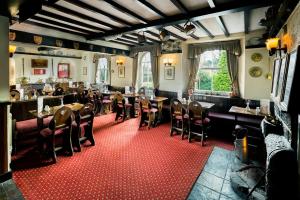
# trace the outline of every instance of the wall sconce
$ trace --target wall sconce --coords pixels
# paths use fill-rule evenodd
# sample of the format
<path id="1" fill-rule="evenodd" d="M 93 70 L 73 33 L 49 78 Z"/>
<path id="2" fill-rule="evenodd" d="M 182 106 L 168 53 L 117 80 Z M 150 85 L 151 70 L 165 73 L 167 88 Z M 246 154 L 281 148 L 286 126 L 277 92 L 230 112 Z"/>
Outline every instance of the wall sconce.
<path id="1" fill-rule="evenodd" d="M 171 58 L 167 58 L 163 59 L 163 62 L 165 66 L 172 66 L 173 62 L 173 59 Z"/>
<path id="2" fill-rule="evenodd" d="M 10 57 L 12 57 L 16 50 L 16 46 L 12 45 L 9 45 L 9 51 Z"/>
<path id="3" fill-rule="evenodd" d="M 281 38 L 269 38 L 271 39 L 267 39 L 266 44 L 267 50 L 269 50 L 269 55 L 271 56 L 275 54 L 277 49 L 278 51 L 279 49 L 279 51 L 281 55 L 281 50 L 283 50 L 285 54 L 287 51 L 287 47 L 285 44 L 283 48 L 281 48 L 280 39 Z"/>
<path id="4" fill-rule="evenodd" d="M 124 63 L 125 62 L 121 59 L 117 59 L 116 62 L 117 65 L 123 65 Z"/>

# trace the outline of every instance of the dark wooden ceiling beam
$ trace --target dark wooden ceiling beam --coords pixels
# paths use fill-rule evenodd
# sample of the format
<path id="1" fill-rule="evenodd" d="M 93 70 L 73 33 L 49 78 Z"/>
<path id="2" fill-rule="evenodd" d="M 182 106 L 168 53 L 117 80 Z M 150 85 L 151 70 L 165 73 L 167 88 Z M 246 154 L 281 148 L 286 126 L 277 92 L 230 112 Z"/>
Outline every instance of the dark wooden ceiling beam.
<path id="1" fill-rule="evenodd" d="M 130 44 L 137 45 L 139 45 L 139 43 L 137 42 L 127 40 L 120 38 L 119 38 L 115 39 L 115 40 L 123 42 Z"/>
<path id="2" fill-rule="evenodd" d="M 86 20 L 94 22 L 110 28 L 114 28 L 112 29 L 118 28 L 118 27 L 108 23 L 102 21 L 89 16 L 83 14 L 72 10 L 55 4 L 55 5 L 50 6 L 46 6 L 48 7 L 55 10 L 72 16 L 80 18 Z"/>
<path id="3" fill-rule="evenodd" d="M 180 40 L 184 41 L 188 40 L 187 39 L 176 34 L 168 30 L 165 31 L 168 31 L 170 35 Z"/>
<path id="4" fill-rule="evenodd" d="M 121 37 L 128 40 L 136 42 L 139 44 L 140 44 L 137 40 L 137 38 L 127 35 L 122 35 Z M 147 41 L 147 38 L 145 43 L 151 45 L 154 43 Z"/>
<path id="5" fill-rule="evenodd" d="M 216 17 L 216 20 L 219 26 L 223 32 L 226 37 L 229 37 L 230 35 L 230 33 L 229 33 L 227 28 L 222 18 L 223 17 L 218 16 L 220 17 Z"/>
<path id="6" fill-rule="evenodd" d="M 84 37 L 86 37 L 86 34 L 77 32 L 75 31 L 68 30 L 66 29 L 53 26 L 41 23 L 28 20 L 27 20 L 24 22 L 23 23 L 37 26 L 46 28 L 54 30 L 61 31 L 63 32 L 72 34 Z"/>
<path id="7" fill-rule="evenodd" d="M 164 18 L 168 16 L 165 14 L 150 3 L 148 1 L 144 0 L 138 0 L 139 3 L 143 5 L 151 11 L 161 16 L 161 17 L 165 17 Z"/>
<path id="8" fill-rule="evenodd" d="M 189 11 L 188 10 L 180 0 L 171 0 L 171 1 L 182 13 L 187 14 Z"/>
<path id="9" fill-rule="evenodd" d="M 120 41 L 114 40 L 110 40 L 112 41 L 108 41 L 110 42 L 119 44 L 128 46 L 132 47 L 130 46 L 134 46 L 134 44 L 132 44 Z"/>
<path id="10" fill-rule="evenodd" d="M 247 34 L 249 33 L 250 23 L 250 11 L 244 11 L 244 33 Z"/>
<path id="11" fill-rule="evenodd" d="M 149 22 L 148 21 L 148 20 L 139 15 L 123 6 L 117 3 L 112 0 L 102 0 L 104 1 L 111 5 L 113 7 L 117 10 L 121 12 L 131 16 L 145 23 Z"/>
<path id="12" fill-rule="evenodd" d="M 74 30 L 85 33 L 90 34 L 94 33 L 94 32 L 84 29 L 74 26 L 69 25 L 62 23 L 52 20 L 41 17 L 35 16 L 31 18 L 31 19 L 35 20 L 49 24 L 50 24 L 64 28 L 68 28 L 69 29 Z"/>
<path id="13" fill-rule="evenodd" d="M 272 1 L 262 0 L 245 0 L 243 1 L 234 1 L 229 3 L 225 3 L 217 7 L 213 8 L 203 8 L 191 11 L 186 14 L 179 14 L 175 15 L 162 19 L 153 20 L 146 24 L 136 24 L 129 27 L 125 27 L 116 29 L 102 33 L 98 33 L 88 36 L 87 40 L 88 39 L 97 39 L 105 37 L 119 34 L 128 33 L 139 31 L 144 31 L 155 28 L 162 28 L 169 25 L 173 25 L 178 24 L 185 23 L 188 18 L 191 21 L 196 21 L 209 18 L 226 15 L 233 13 L 240 12 L 253 9 L 272 5 Z"/>
<path id="14" fill-rule="evenodd" d="M 193 24 L 197 27 L 203 30 L 211 39 L 215 37 L 203 24 L 198 21 L 194 21 Z"/>
<path id="15" fill-rule="evenodd" d="M 94 13 L 103 15 L 118 23 L 128 26 L 129 26 L 132 24 L 127 21 L 113 15 L 105 11 L 99 9 L 83 2 L 78 0 L 74 1 L 75 0 L 63 0 L 65 1 L 76 6 L 83 8 L 89 11 Z"/>
<path id="16" fill-rule="evenodd" d="M 105 32 L 106 30 L 90 24 L 86 23 L 85 23 L 71 19 L 70 18 L 59 15 L 43 10 L 39 12 L 39 14 L 50 17 L 55 19 L 59 19 L 66 22 L 77 25 L 87 28 Z"/>
<path id="17" fill-rule="evenodd" d="M 179 25 L 173 25 L 173 27 L 181 31 L 181 32 L 185 32 L 184 27 L 183 27 Z M 193 34 L 189 35 L 189 36 L 197 40 L 199 40 L 199 37 L 194 34 Z"/>
<path id="18" fill-rule="evenodd" d="M 160 40 L 156 39 L 155 39 L 148 37 L 145 36 L 147 40 L 152 41 L 150 42 L 160 43 Z M 141 34 L 136 33 L 132 33 L 130 34 L 137 37 L 137 36 Z"/>
<path id="19" fill-rule="evenodd" d="M 230 35 L 226 26 L 221 16 L 216 16 L 216 20 L 219 26 L 223 32 L 226 37 L 230 36 Z M 214 2 L 214 0 L 207 0 L 208 3 L 211 8 L 215 8 L 216 6 Z"/>

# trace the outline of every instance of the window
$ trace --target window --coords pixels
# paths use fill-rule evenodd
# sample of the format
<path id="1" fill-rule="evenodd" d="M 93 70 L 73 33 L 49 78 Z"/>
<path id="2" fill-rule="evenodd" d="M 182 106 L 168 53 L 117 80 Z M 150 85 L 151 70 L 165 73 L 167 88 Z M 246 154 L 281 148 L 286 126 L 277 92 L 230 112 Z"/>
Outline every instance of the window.
<path id="1" fill-rule="evenodd" d="M 152 76 L 151 65 L 150 52 L 146 52 L 141 56 L 140 65 L 140 70 L 139 77 L 140 87 L 153 88 L 153 83 Z"/>
<path id="2" fill-rule="evenodd" d="M 228 73 L 227 60 L 227 55 L 225 50 L 214 50 L 212 51 L 205 51 L 205 52 L 201 54 L 198 72 L 196 77 L 195 88 L 195 89 L 199 91 L 210 92 L 230 92 L 231 90 L 231 81 Z"/>
<path id="3" fill-rule="evenodd" d="M 108 63 L 107 58 L 99 58 L 99 60 L 97 68 L 96 79 L 96 83 L 102 83 L 100 82 L 107 83 L 108 83 L 109 79 L 109 74 Z"/>

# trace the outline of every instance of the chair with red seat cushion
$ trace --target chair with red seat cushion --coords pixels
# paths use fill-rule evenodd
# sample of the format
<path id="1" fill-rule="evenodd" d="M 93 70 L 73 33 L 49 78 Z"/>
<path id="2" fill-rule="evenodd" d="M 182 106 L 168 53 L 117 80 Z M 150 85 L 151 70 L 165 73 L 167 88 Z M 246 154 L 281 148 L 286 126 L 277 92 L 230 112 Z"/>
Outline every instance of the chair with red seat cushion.
<path id="1" fill-rule="evenodd" d="M 210 121 L 210 120 L 204 116 L 203 115 L 203 111 L 202 107 L 200 103 L 196 101 L 191 101 L 193 102 L 189 103 L 188 108 L 189 121 L 188 126 L 189 124 L 189 130 L 188 141 L 191 142 L 191 139 L 193 135 L 200 136 L 201 138 L 201 143 L 202 147 L 204 145 L 204 141 L 206 137 L 205 129 L 207 128 Z"/>
<path id="2" fill-rule="evenodd" d="M 71 135 L 72 127 L 71 125 L 74 118 L 74 115 L 71 109 L 65 106 L 63 106 L 63 107 L 57 110 L 49 124 L 49 128 L 45 128 L 40 131 L 40 147 L 42 151 L 48 153 L 51 158 L 52 158 L 54 163 L 56 163 L 56 155 L 55 151 L 62 149 L 66 151 L 69 155 L 73 155 L 73 150 L 71 142 Z M 60 148 L 56 142 L 56 140 L 60 137 L 64 138 L 63 139 L 63 143 L 61 147 Z"/>
<path id="3" fill-rule="evenodd" d="M 171 121 L 170 136 L 173 136 L 173 133 L 174 131 L 181 132 L 182 140 L 184 137 L 184 133 L 187 128 L 188 117 L 184 108 L 183 107 L 182 103 L 177 99 L 173 99 L 171 102 L 170 106 L 171 108 Z"/>
<path id="4" fill-rule="evenodd" d="M 140 126 L 138 127 L 142 127 L 143 124 L 146 123 L 148 128 L 149 130 L 150 128 L 150 126 L 154 123 L 158 113 L 158 109 L 156 108 L 152 108 L 151 102 L 145 96 L 141 96 L 140 101 L 140 109 L 141 115 Z"/>
<path id="5" fill-rule="evenodd" d="M 132 105 L 128 103 L 127 104 L 123 96 L 120 92 L 117 92 L 115 95 L 114 99 L 116 107 L 116 114 L 115 121 L 117 121 L 121 116 L 123 121 L 124 121 L 127 115 L 128 114 L 126 114 L 128 110 Z"/>
<path id="6" fill-rule="evenodd" d="M 95 142 L 93 134 L 93 127 L 94 113 L 93 106 L 91 103 L 87 103 L 80 109 L 78 113 L 76 113 L 75 122 L 72 123 L 72 143 L 75 148 L 76 146 L 76 151 L 80 152 L 81 150 L 80 143 L 82 143 L 86 141 L 86 140 L 90 141 L 92 147 L 93 146 L 95 145 Z"/>

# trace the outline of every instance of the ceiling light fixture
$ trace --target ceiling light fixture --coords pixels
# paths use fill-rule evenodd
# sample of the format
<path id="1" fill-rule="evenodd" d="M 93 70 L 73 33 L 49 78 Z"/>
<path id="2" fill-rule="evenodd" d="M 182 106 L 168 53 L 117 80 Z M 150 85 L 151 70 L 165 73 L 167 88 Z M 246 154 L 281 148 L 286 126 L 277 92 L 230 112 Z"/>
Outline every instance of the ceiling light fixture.
<path id="1" fill-rule="evenodd" d="M 139 43 L 141 44 L 146 43 L 146 38 L 144 34 L 144 31 L 142 34 L 138 34 L 137 37 L 138 44 Z"/>
<path id="2" fill-rule="evenodd" d="M 184 26 L 184 33 L 185 31 L 186 35 L 190 35 L 194 33 L 196 30 L 196 28 L 191 22 L 187 21 Z"/>
<path id="3" fill-rule="evenodd" d="M 159 39 L 162 41 L 168 41 L 170 38 L 170 34 L 167 30 L 163 29 L 162 29 L 159 35 Z"/>

